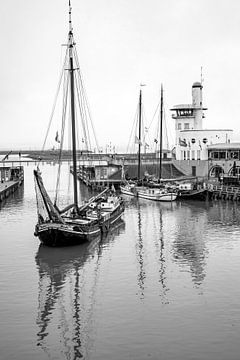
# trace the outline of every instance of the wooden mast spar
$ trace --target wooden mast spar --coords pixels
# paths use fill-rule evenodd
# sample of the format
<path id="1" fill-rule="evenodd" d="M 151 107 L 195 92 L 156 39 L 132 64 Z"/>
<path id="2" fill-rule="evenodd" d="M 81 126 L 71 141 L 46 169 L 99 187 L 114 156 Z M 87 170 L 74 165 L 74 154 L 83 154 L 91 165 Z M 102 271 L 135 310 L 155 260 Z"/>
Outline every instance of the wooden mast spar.
<path id="1" fill-rule="evenodd" d="M 159 154 L 159 180 L 161 183 L 162 173 L 162 131 L 163 113 L 163 86 L 161 83 L 161 95 L 160 112 L 160 123 L 159 140 L 159 149 L 160 147 Z"/>
<path id="2" fill-rule="evenodd" d="M 142 90 L 140 90 L 139 101 L 139 124 L 138 122 L 139 127 L 138 142 L 138 180 L 140 180 L 141 172 L 141 131 L 142 113 Z"/>
<path id="3" fill-rule="evenodd" d="M 77 177 L 77 168 L 76 145 L 76 130 L 75 109 L 75 105 L 74 82 L 74 70 L 75 72 L 73 61 L 73 49 L 74 45 L 73 36 L 73 31 L 71 17 L 71 5 L 70 0 L 69 1 L 69 38 L 68 42 L 69 54 L 69 61 L 70 69 L 69 67 L 70 77 L 70 84 L 71 106 L 71 116 L 72 138 L 72 151 L 73 173 L 73 180 L 74 202 L 74 207 L 75 213 L 79 213 L 78 204 L 78 200 Z"/>

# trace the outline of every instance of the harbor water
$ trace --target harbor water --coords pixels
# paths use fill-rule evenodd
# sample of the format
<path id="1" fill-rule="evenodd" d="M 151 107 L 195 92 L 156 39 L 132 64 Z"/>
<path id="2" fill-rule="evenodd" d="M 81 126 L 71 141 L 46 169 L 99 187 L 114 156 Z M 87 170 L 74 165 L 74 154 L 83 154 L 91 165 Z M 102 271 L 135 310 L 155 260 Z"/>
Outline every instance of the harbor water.
<path id="1" fill-rule="evenodd" d="M 33 232 L 37 218 L 33 174 L 34 164 L 24 165 L 25 182 L 23 186 L 2 204 L 0 210 L 0 360 L 86 359 L 93 360 L 143 360 L 147 359 L 178 360 L 238 360 L 240 355 L 240 280 L 240 203 L 231 201 L 155 203 L 147 200 L 125 197 L 126 207 L 123 219 L 108 235 L 89 244 L 64 248 L 49 248 L 41 246 Z M 48 191 L 53 195 L 55 187 L 54 178 L 57 172 L 57 166 L 46 164 L 41 168 Z M 64 181 L 60 191 L 60 201 L 64 205 L 71 195 L 71 179 L 68 165 L 64 164 Z M 92 195 L 89 189 L 79 184 L 81 201 Z"/>

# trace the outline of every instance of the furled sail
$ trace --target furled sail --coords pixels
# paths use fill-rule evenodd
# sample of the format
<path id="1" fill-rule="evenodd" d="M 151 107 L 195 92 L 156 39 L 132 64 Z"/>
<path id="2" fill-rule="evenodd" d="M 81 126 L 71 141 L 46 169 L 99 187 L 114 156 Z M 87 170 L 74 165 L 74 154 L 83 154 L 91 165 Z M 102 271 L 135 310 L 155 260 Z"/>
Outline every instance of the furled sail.
<path id="1" fill-rule="evenodd" d="M 40 212 L 40 203 L 39 194 L 41 197 L 44 205 L 50 220 L 60 223 L 64 223 L 64 221 L 57 210 L 54 206 L 43 184 L 42 178 L 39 170 L 34 170 L 34 174 L 36 191 L 37 195 L 38 215 L 42 216 Z"/>

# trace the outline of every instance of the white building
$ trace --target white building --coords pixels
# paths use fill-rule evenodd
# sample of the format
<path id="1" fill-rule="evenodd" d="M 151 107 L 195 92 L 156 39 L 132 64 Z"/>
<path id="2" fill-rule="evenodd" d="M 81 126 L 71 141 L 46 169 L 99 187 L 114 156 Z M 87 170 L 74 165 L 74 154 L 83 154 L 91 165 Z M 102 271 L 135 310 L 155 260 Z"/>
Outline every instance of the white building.
<path id="1" fill-rule="evenodd" d="M 208 109 L 203 107 L 202 98 L 202 84 L 196 81 L 192 86 L 192 104 L 175 105 L 170 111 L 173 111 L 172 118 L 175 119 L 175 130 L 176 136 L 175 140 L 176 154 L 176 160 L 185 160 L 189 161 L 204 160 L 208 160 L 208 153 L 207 146 L 220 143 L 232 143 L 232 135 L 233 131 L 229 129 L 212 129 L 214 130 L 203 129 L 204 110 Z"/>

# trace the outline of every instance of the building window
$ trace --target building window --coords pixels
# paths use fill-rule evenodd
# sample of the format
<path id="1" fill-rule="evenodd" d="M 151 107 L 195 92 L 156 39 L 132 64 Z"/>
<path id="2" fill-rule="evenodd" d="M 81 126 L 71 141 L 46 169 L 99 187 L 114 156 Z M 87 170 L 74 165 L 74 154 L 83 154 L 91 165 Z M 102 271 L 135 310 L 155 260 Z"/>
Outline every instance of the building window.
<path id="1" fill-rule="evenodd" d="M 233 159 L 238 159 L 239 157 L 239 152 L 237 151 L 231 151 L 230 154 L 230 158 Z"/>
<path id="2" fill-rule="evenodd" d="M 193 145 L 196 141 L 195 138 L 192 138 L 191 141 Z"/>
<path id="3" fill-rule="evenodd" d="M 229 175 L 232 176 L 237 176 L 239 179 L 240 175 L 240 167 L 235 165 L 234 165 L 229 172 Z"/>
<path id="4" fill-rule="evenodd" d="M 107 178 L 107 168 L 104 168 L 104 167 L 100 169 L 100 178 L 103 179 Z"/>
<path id="5" fill-rule="evenodd" d="M 177 125 L 177 129 L 180 130 L 181 130 L 181 125 L 183 124 L 179 123 Z"/>
<path id="6" fill-rule="evenodd" d="M 186 151 L 184 151 L 184 160 L 186 160 Z"/>
<path id="7" fill-rule="evenodd" d="M 190 160 L 190 150 L 187 150 L 187 160 Z"/>
<path id="8" fill-rule="evenodd" d="M 206 144 L 208 140 L 206 139 L 208 138 L 204 138 L 203 141 L 204 144 Z"/>
<path id="9" fill-rule="evenodd" d="M 219 154 L 219 158 L 222 159 L 226 159 L 226 152 L 224 151 L 220 151 Z"/>
<path id="10" fill-rule="evenodd" d="M 184 123 L 184 130 L 189 130 L 189 123 Z"/>
<path id="11" fill-rule="evenodd" d="M 195 160 L 195 150 L 193 150 L 191 151 L 192 155 L 192 160 Z"/>
<path id="12" fill-rule="evenodd" d="M 220 175 L 221 177 L 224 173 L 224 171 L 220 166 L 216 165 L 218 166 L 213 166 L 209 171 L 209 176 L 211 177 L 220 178 Z"/>
<path id="13" fill-rule="evenodd" d="M 200 150 L 197 150 L 197 160 L 200 160 Z"/>

